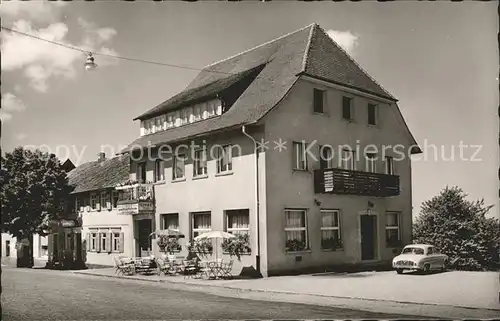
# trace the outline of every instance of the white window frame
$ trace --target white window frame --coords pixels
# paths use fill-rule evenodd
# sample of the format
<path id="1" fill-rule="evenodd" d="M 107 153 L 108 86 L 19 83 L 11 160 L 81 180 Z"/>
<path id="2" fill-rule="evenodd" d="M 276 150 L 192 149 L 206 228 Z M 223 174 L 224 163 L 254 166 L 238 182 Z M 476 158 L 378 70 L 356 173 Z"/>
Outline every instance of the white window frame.
<path id="1" fill-rule="evenodd" d="M 387 211 L 385 214 L 385 229 L 386 233 L 385 234 L 386 242 L 386 246 L 390 246 L 393 247 L 393 245 L 392 244 L 388 244 L 387 235 L 387 231 L 390 230 L 397 230 L 398 239 L 398 243 L 402 241 L 401 234 L 401 212 L 395 211 Z M 396 215 L 397 226 L 388 226 L 387 223 L 387 216 L 389 215 Z"/>
<path id="2" fill-rule="evenodd" d="M 221 173 L 230 172 L 233 170 L 232 161 L 232 145 L 228 144 L 229 145 L 219 146 L 217 150 L 218 152 L 216 163 L 217 163 L 217 173 Z M 227 153 L 227 164 L 223 164 L 223 161 Z"/>
<path id="3" fill-rule="evenodd" d="M 390 175 L 395 175 L 394 158 L 391 156 L 386 156 L 385 159 L 385 174 Z"/>
<path id="4" fill-rule="evenodd" d="M 376 153 L 368 153 L 365 155 L 366 165 L 366 172 L 375 173 L 377 173 L 376 159 L 377 157 Z M 371 157 L 372 156 L 374 157 Z"/>
<path id="5" fill-rule="evenodd" d="M 339 242 L 343 243 L 342 242 L 341 217 L 340 210 L 336 209 L 322 209 L 320 210 L 321 218 L 321 224 L 320 231 L 338 231 L 339 238 Z M 333 226 L 327 227 L 323 226 L 323 215 L 329 213 L 327 214 L 332 213 L 337 216 L 337 218 L 338 226 Z M 321 232 L 321 240 L 323 240 L 323 235 Z M 330 249 L 326 249 L 321 246 L 323 250 L 328 250 Z"/>
<path id="6" fill-rule="evenodd" d="M 163 182 L 165 179 L 165 170 L 164 161 L 161 159 L 157 159 L 155 160 L 154 169 L 154 178 L 155 182 Z"/>
<path id="7" fill-rule="evenodd" d="M 106 191 L 101 191 L 100 198 L 100 205 L 101 209 L 103 209 L 107 208 L 107 203 L 110 199 L 110 196 L 108 192 Z"/>
<path id="8" fill-rule="evenodd" d="M 292 144 L 292 149 L 293 169 L 296 170 L 300 170 L 307 171 L 308 169 L 308 162 L 306 150 L 307 148 L 307 143 L 303 141 L 301 142 L 294 141 Z"/>
<path id="9" fill-rule="evenodd" d="M 113 231 L 112 229 L 111 234 L 112 232 L 111 237 L 112 237 L 111 242 L 111 251 L 114 252 L 120 252 L 120 241 L 121 231 Z"/>
<path id="10" fill-rule="evenodd" d="M 164 229 L 169 229 L 168 226 L 166 225 L 167 221 L 167 217 L 176 217 L 177 219 L 177 228 L 175 229 L 170 229 L 171 230 L 179 232 L 180 231 L 179 214 L 180 213 L 166 213 L 160 215 L 161 223 L 161 228 Z"/>
<path id="11" fill-rule="evenodd" d="M 101 240 L 100 248 L 100 252 L 104 253 L 109 252 L 109 249 L 106 248 L 106 242 L 108 237 L 108 233 L 105 231 L 99 231 L 100 235 L 101 233 L 100 242 Z"/>
<path id="12" fill-rule="evenodd" d="M 285 233 L 285 242 L 287 239 L 286 235 L 287 233 L 288 232 L 301 231 L 305 231 L 305 247 L 302 251 L 307 251 L 309 248 L 308 231 L 307 210 L 305 209 L 292 209 L 288 208 L 284 210 L 285 216 L 285 225 L 284 229 Z M 286 224 L 287 218 L 287 214 L 290 212 L 302 212 L 304 216 L 304 226 L 302 227 L 287 227 Z M 286 251 L 289 252 L 294 252 L 292 251 Z M 285 252 L 286 250 L 286 245 L 285 247 Z"/>
<path id="13" fill-rule="evenodd" d="M 203 233 L 210 232 L 212 229 L 212 219 L 211 212 L 198 212 L 196 213 L 191 213 L 192 224 L 190 225 L 192 226 L 191 231 L 191 239 L 194 239 L 195 235 L 196 232 L 199 235 Z M 195 217 L 199 215 L 205 215 L 209 216 L 210 220 L 210 228 L 195 228 L 195 221 L 196 223 Z"/>
<path id="14" fill-rule="evenodd" d="M 206 176 L 207 174 L 207 153 L 206 148 L 202 148 L 194 151 L 193 166 L 193 177 Z M 200 155 L 197 155 L 201 153 L 201 158 Z M 200 165 L 205 164 L 202 166 Z"/>
<path id="15" fill-rule="evenodd" d="M 246 232 L 249 236 L 250 232 L 250 215 L 249 210 L 227 210 L 225 211 L 226 217 L 226 231 L 231 234 L 236 234 L 234 233 L 235 231 L 237 235 L 240 232 Z M 244 228 L 234 228 L 230 227 L 230 217 L 232 216 L 236 216 L 241 215 L 244 214 L 248 219 L 248 226 Z"/>
<path id="16" fill-rule="evenodd" d="M 172 128 L 175 127 L 175 114 L 173 112 L 166 114 L 166 129 Z"/>
<path id="17" fill-rule="evenodd" d="M 90 251 L 96 252 L 97 248 L 98 236 L 99 231 L 97 230 L 90 230 L 90 247 Z"/>
<path id="18" fill-rule="evenodd" d="M 179 155 L 174 155 L 173 159 L 172 176 L 172 180 L 180 180 L 185 179 L 186 175 L 186 173 L 185 168 L 186 168 L 185 164 L 186 156 L 183 154 L 177 154 Z M 183 164 L 182 176 L 177 177 L 177 175 L 176 171 L 179 160 L 180 160 L 184 163 Z"/>
<path id="19" fill-rule="evenodd" d="M 341 152 L 339 159 L 339 168 L 347 170 L 351 170 L 355 171 L 356 169 L 356 155 L 355 151 L 347 149 L 342 149 Z M 350 154 L 350 158 L 346 159 L 344 152 Z"/>

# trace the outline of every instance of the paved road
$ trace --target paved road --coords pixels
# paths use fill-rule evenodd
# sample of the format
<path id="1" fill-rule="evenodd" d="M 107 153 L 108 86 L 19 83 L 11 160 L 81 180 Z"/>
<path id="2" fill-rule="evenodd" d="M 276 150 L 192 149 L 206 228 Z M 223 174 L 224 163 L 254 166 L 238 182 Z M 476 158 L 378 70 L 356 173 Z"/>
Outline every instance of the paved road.
<path id="1" fill-rule="evenodd" d="M 179 291 L 170 289 L 164 284 L 160 284 L 129 280 L 105 278 L 73 274 L 69 272 L 2 267 L 2 306 L 3 320 L 42 320 L 112 319 L 116 320 L 133 319 L 256 319 L 353 318 L 390 319 L 411 317 L 401 315 L 373 313 L 370 312 L 287 303 L 268 302 L 222 297 L 200 293 Z"/>

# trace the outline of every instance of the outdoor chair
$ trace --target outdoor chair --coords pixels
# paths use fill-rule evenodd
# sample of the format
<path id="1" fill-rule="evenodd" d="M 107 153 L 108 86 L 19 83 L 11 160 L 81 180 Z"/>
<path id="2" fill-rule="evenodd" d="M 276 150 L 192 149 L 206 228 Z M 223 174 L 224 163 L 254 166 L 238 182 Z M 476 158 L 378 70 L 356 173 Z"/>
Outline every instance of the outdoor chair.
<path id="1" fill-rule="evenodd" d="M 115 257 L 114 256 L 115 264 L 115 273 L 118 275 L 131 275 L 135 274 L 135 266 L 133 263 L 129 262 L 124 262 L 125 258 Z"/>
<path id="2" fill-rule="evenodd" d="M 197 264 L 196 260 L 185 260 L 187 261 L 183 261 L 184 268 L 183 271 L 184 277 L 185 279 L 188 278 L 196 276 L 197 272 L 198 274 L 199 267 Z"/>
<path id="3" fill-rule="evenodd" d="M 158 275 L 161 275 L 162 273 L 166 276 L 169 272 L 170 268 L 170 264 L 166 263 L 164 259 L 160 258 L 156 258 L 157 267 L 158 271 Z"/>
<path id="4" fill-rule="evenodd" d="M 232 274 L 233 260 L 230 260 L 229 263 L 227 263 L 223 264 L 221 271 L 222 275 L 223 278 L 227 278 L 230 279 L 233 277 Z"/>

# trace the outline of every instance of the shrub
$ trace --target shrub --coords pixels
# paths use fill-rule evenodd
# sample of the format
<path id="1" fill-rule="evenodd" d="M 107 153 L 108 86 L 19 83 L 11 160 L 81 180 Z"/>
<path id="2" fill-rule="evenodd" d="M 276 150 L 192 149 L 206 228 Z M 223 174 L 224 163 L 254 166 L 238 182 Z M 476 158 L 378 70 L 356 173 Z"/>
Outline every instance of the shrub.
<path id="1" fill-rule="evenodd" d="M 229 254 L 231 257 L 235 256 L 239 260 L 241 260 L 241 255 L 251 253 L 249 238 L 249 234 L 236 234 L 234 238 L 224 239 L 222 243 L 222 248 L 224 252 Z"/>

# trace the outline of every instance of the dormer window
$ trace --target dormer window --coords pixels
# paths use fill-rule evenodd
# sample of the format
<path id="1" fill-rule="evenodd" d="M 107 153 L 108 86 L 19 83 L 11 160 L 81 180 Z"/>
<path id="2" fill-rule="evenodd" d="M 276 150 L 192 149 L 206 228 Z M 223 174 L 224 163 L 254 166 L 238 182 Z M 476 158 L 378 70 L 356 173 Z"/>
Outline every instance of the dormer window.
<path id="1" fill-rule="evenodd" d="M 222 114 L 222 106 L 220 100 L 213 100 L 211 101 L 205 102 L 191 106 L 162 115 L 141 121 L 141 136 L 155 133 L 161 131 L 185 125 L 204 120 L 205 119 L 217 116 Z"/>

